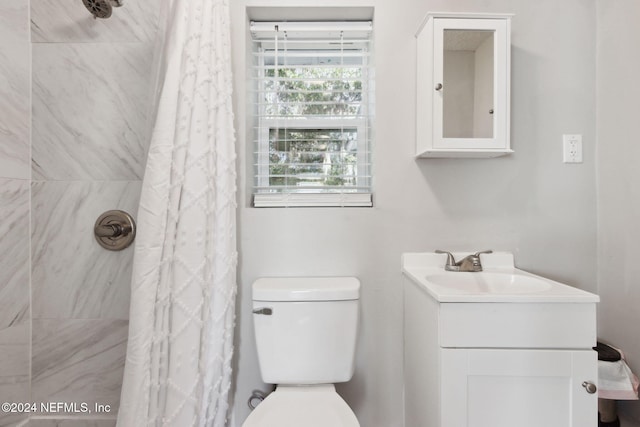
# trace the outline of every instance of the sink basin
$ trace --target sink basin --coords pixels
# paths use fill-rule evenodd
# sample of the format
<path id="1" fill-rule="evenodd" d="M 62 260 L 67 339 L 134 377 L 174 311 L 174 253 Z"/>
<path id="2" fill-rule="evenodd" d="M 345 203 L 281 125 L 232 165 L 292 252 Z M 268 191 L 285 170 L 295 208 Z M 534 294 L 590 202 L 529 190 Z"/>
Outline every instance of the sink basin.
<path id="1" fill-rule="evenodd" d="M 517 268 L 515 268 L 513 254 L 506 252 L 495 252 L 481 255 L 483 272 L 451 272 L 445 270 L 446 255 L 433 253 L 404 253 L 402 260 L 402 270 L 404 275 L 426 292 L 437 302 L 444 303 L 548 303 L 599 302 L 599 296 Z M 455 259 L 462 259 L 470 253 L 453 253 Z"/>
<path id="2" fill-rule="evenodd" d="M 544 280 L 533 277 L 520 274 L 487 272 L 478 272 L 468 273 L 450 272 L 450 273 L 427 275 L 426 280 L 438 286 L 441 286 L 453 290 L 470 293 L 509 294 L 527 294 L 547 291 L 551 288 L 551 284 Z"/>

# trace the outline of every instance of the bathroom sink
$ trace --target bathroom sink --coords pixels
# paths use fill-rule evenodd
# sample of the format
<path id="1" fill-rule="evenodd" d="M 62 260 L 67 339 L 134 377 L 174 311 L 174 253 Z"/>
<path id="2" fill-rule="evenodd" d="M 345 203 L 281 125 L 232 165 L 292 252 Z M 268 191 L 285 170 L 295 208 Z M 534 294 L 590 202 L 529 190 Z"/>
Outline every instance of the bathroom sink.
<path id="1" fill-rule="evenodd" d="M 514 262 L 513 254 L 505 252 L 496 252 L 481 255 L 483 271 L 477 272 L 468 272 L 446 271 L 445 266 L 447 258 L 445 254 L 425 253 L 403 253 L 402 264 L 403 274 L 410 278 L 439 303 L 454 302 L 467 303 L 471 302 L 530 303 L 559 303 L 598 302 L 598 296 L 580 289 L 516 268 Z M 469 253 L 454 253 L 455 259 L 463 259 Z"/>
<path id="2" fill-rule="evenodd" d="M 464 292 L 473 293 L 521 294 L 542 292 L 551 289 L 551 284 L 544 280 L 533 277 L 520 274 L 493 272 L 453 273 L 448 273 L 427 275 L 426 280 L 436 285 Z"/>

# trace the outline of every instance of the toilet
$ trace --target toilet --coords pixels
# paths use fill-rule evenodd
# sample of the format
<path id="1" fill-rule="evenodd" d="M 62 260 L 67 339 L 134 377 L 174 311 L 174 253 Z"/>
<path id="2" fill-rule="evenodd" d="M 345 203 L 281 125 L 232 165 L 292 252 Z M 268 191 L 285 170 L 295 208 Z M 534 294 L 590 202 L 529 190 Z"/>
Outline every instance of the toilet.
<path id="1" fill-rule="evenodd" d="M 266 383 L 276 384 L 276 390 L 257 406 L 244 423 L 242 427 L 359 427 L 359 422 L 351 409 L 335 390 L 334 383 L 347 382 L 353 377 L 358 318 L 360 282 L 356 277 L 290 278 L 260 278 L 253 283 L 253 314 L 257 352 L 262 379 Z"/>

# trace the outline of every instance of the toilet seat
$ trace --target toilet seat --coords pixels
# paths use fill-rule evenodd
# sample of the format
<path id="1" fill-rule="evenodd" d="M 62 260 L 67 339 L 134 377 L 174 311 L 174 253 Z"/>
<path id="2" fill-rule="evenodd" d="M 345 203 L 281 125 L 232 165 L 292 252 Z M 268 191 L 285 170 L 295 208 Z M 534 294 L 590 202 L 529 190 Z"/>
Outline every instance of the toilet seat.
<path id="1" fill-rule="evenodd" d="M 242 427 L 328 427 L 360 427 L 359 423 L 351 409 L 343 399 L 337 393 L 333 384 L 325 384 L 321 385 L 297 386 L 280 386 L 263 401 L 250 415 L 244 423 Z"/>

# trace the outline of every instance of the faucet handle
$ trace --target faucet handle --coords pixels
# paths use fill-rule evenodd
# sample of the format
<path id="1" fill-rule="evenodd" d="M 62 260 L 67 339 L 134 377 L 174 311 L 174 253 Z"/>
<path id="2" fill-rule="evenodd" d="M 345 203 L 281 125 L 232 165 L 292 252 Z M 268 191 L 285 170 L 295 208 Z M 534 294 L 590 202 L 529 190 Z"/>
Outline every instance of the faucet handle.
<path id="1" fill-rule="evenodd" d="M 486 250 L 484 251 L 480 251 L 475 253 L 474 255 L 475 257 L 479 257 L 480 254 L 490 254 L 494 252 L 491 250 Z"/>
<path id="2" fill-rule="evenodd" d="M 439 250 L 435 250 L 435 253 L 438 254 L 446 254 L 447 256 L 446 266 L 452 266 L 456 264 L 456 262 L 453 256 L 450 252 L 446 251 Z"/>

